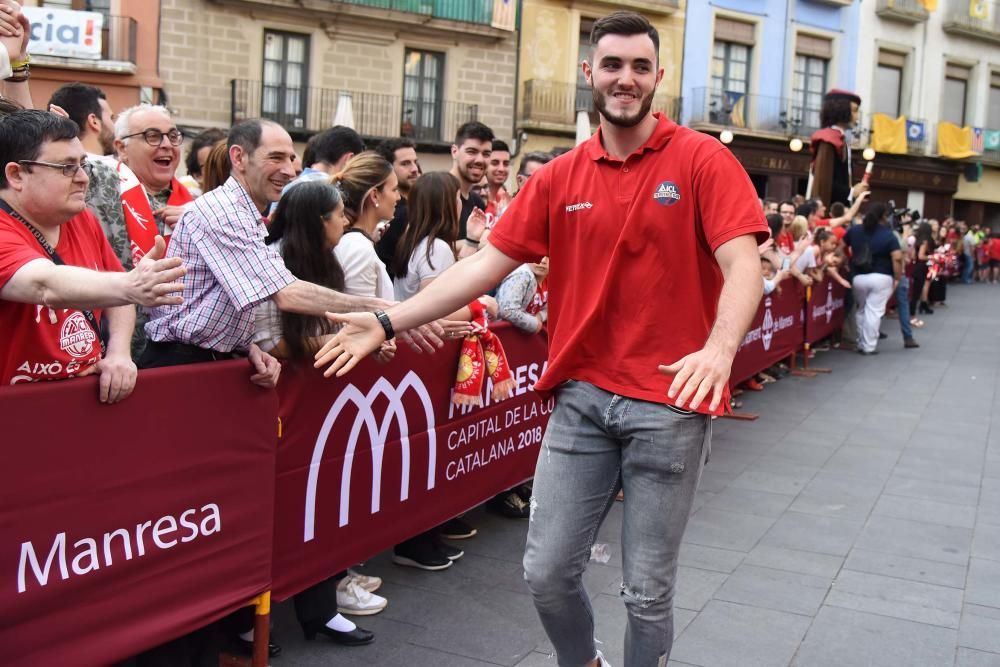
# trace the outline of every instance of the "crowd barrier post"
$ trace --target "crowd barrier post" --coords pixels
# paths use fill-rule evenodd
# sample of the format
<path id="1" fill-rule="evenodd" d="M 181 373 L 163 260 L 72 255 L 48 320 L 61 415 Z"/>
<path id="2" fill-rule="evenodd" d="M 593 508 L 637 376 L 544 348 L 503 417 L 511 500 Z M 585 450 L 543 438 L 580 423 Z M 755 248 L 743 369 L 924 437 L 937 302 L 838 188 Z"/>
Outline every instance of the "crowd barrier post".
<path id="1" fill-rule="evenodd" d="M 270 590 L 265 592 L 253 599 L 251 603 L 255 605 L 254 624 L 254 635 L 252 667 L 267 667 L 269 660 L 268 650 L 269 640 L 270 607 L 271 599 Z"/>

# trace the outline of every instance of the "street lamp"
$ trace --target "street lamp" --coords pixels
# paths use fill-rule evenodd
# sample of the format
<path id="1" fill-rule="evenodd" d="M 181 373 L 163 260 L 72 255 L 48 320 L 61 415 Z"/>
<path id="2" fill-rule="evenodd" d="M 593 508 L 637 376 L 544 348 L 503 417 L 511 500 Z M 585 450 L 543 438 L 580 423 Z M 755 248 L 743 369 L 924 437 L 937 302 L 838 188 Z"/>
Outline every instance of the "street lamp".
<path id="1" fill-rule="evenodd" d="M 731 143 L 734 139 L 734 135 L 732 131 L 726 129 L 721 132 L 719 138 L 722 143 L 727 145 Z"/>
<path id="2" fill-rule="evenodd" d="M 789 145 L 789 149 L 793 152 L 799 152 L 803 149 L 803 144 L 802 140 L 797 137 L 790 139 Z"/>

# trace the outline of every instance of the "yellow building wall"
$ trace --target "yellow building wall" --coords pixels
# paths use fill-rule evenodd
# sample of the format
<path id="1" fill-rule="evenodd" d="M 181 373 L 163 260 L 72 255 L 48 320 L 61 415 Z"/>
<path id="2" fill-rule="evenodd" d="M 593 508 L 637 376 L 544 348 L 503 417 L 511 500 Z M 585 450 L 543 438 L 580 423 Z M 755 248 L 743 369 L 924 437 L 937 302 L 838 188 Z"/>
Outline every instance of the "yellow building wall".
<path id="1" fill-rule="evenodd" d="M 974 183 L 970 183 L 963 177 L 959 177 L 959 184 L 954 199 L 961 200 L 994 203 L 1000 203 L 1000 169 L 985 167 L 980 179 Z"/>

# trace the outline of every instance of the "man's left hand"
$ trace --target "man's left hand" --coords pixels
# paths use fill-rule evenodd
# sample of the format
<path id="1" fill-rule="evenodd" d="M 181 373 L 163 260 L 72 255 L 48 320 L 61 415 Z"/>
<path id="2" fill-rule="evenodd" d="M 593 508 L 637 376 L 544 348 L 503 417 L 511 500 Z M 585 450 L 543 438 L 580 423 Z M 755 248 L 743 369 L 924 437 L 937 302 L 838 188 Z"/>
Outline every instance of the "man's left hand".
<path id="1" fill-rule="evenodd" d="M 674 377 L 667 393 L 668 398 L 675 401 L 677 406 L 697 410 L 705 399 L 711 392 L 711 401 L 708 408 L 710 412 L 715 412 L 721 402 L 726 385 L 729 379 L 733 360 L 732 356 L 710 348 L 703 349 L 688 355 L 668 366 L 661 365 L 658 369 L 661 373 Z"/>
<path id="2" fill-rule="evenodd" d="M 179 220 L 185 209 L 183 206 L 166 206 L 155 211 L 154 212 L 154 216 L 162 220 L 165 225 L 172 231 Z"/>
<path id="3" fill-rule="evenodd" d="M 250 379 L 252 383 L 262 387 L 270 389 L 276 387 L 281 370 L 281 364 L 276 358 L 260 349 L 256 344 L 252 344 L 249 349 L 248 359 L 255 372 Z"/>
<path id="4" fill-rule="evenodd" d="M 137 379 L 137 367 L 127 354 L 120 354 L 110 353 L 96 364 L 96 371 L 99 375 L 99 400 L 103 403 L 112 404 L 122 401 L 132 393 Z"/>

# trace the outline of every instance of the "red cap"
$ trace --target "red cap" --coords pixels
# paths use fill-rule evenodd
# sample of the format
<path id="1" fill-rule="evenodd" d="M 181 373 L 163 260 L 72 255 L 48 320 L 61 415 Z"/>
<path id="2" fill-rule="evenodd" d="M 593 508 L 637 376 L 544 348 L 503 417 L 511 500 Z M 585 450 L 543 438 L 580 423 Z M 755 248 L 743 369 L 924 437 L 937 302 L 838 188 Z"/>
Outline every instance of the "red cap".
<path id="1" fill-rule="evenodd" d="M 861 98 L 855 93 L 841 89 L 831 89 L 824 95 L 824 101 L 835 99 L 847 99 L 861 106 Z"/>

